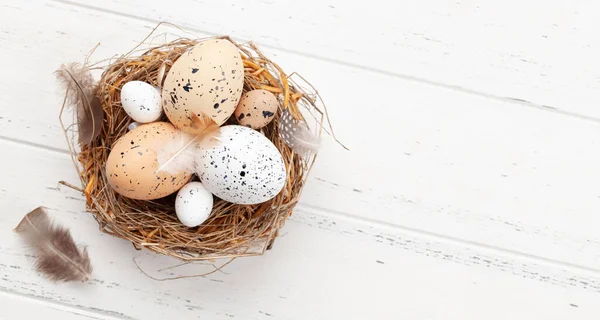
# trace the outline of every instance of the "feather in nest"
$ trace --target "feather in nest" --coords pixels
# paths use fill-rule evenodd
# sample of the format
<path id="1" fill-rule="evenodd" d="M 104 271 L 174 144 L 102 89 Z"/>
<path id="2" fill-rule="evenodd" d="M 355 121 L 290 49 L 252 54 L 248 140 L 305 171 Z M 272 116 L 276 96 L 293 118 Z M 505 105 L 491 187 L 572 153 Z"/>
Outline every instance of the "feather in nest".
<path id="1" fill-rule="evenodd" d="M 91 275 L 92 269 L 91 263 L 86 249 L 80 250 L 75 243 L 68 229 L 53 224 L 49 217 L 44 207 L 38 207 L 26 215 L 15 229 L 36 252 L 36 269 L 44 274 L 48 279 L 55 281 L 84 281 L 89 279 Z"/>
<path id="2" fill-rule="evenodd" d="M 311 132 L 305 122 L 294 119 L 289 109 L 284 109 L 281 115 L 279 123 L 279 134 L 282 140 L 295 152 L 303 157 L 309 157 L 312 155 L 316 154 L 320 147 L 321 143 L 321 138 Z"/>
<path id="3" fill-rule="evenodd" d="M 212 143 L 219 140 L 217 135 L 219 127 L 213 119 L 203 114 L 199 115 L 192 113 L 191 118 L 192 122 L 191 126 L 184 131 L 178 130 L 175 136 L 167 143 L 163 145 L 156 151 L 157 155 L 158 167 L 157 172 L 163 171 L 172 174 L 178 174 L 183 172 L 192 174 L 195 170 L 195 158 L 199 145 L 203 143 Z"/>
<path id="4" fill-rule="evenodd" d="M 90 144 L 100 133 L 104 116 L 100 99 L 94 93 L 95 87 L 93 77 L 87 68 L 76 62 L 64 64 L 55 72 L 57 79 L 67 94 L 66 100 L 68 107 L 76 109 L 78 129 L 78 138 L 79 144 L 84 145 Z"/>

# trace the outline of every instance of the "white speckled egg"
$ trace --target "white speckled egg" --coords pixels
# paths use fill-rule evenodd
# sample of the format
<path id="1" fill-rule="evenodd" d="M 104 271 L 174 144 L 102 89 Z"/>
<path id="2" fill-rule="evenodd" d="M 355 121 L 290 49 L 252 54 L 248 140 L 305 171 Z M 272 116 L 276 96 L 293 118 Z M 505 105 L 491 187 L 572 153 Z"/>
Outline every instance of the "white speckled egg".
<path id="1" fill-rule="evenodd" d="M 213 207 L 213 196 L 204 186 L 201 182 L 193 181 L 195 182 L 190 182 L 181 188 L 178 192 L 175 203 L 175 208 L 177 216 L 181 223 L 188 227 L 194 227 L 203 223 L 209 216 Z"/>
<path id="2" fill-rule="evenodd" d="M 286 168 L 282 157 L 279 151 L 270 140 L 257 131 L 247 127 L 236 125 L 229 125 L 219 128 L 217 135 L 218 142 L 204 142 L 200 145 L 196 160 L 198 169 L 197 173 L 205 187 L 214 195 L 226 201 L 237 204 L 255 204 L 267 201 L 275 197 L 282 189 L 286 182 Z"/>
<path id="3" fill-rule="evenodd" d="M 121 90 L 121 103 L 126 113 L 135 121 L 141 123 L 146 123 L 153 122 L 159 119 L 162 113 L 161 98 L 160 90 L 157 88 L 145 82 L 139 81 L 131 81 L 124 84 Z"/>
<path id="4" fill-rule="evenodd" d="M 243 62 L 237 47 L 227 40 L 221 39 L 210 39 L 201 42 L 192 47 L 177 59 L 166 76 L 162 90 L 162 102 L 165 113 L 171 122 L 180 130 L 187 131 L 192 123 L 190 115 L 194 113 L 203 114 L 212 118 L 218 125 L 222 125 L 233 113 L 242 94 L 244 79 L 244 71 Z"/>

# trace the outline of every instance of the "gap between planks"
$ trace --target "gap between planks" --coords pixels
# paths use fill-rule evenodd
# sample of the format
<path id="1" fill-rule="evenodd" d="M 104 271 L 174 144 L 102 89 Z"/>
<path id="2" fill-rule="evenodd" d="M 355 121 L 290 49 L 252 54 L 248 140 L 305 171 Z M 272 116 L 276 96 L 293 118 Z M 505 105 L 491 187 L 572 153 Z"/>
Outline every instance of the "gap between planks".
<path id="1" fill-rule="evenodd" d="M 518 251 L 496 247 L 477 242 L 461 239 L 440 234 L 407 227 L 400 225 L 356 216 L 342 212 L 299 203 L 297 209 L 316 215 L 348 220 L 365 225 L 371 226 L 381 230 L 390 230 L 396 233 L 410 235 L 416 237 L 437 241 L 441 243 L 450 244 L 472 249 L 478 252 L 485 252 L 519 260 L 523 260 L 553 268 L 561 269 L 579 274 L 583 273 L 595 277 L 600 277 L 600 270 L 558 260 L 550 259 L 540 256 L 524 253 Z"/>
<path id="2" fill-rule="evenodd" d="M 2 288 L 0 288 L 0 298 L 6 301 L 8 297 L 21 300 L 25 302 L 38 305 L 42 307 L 56 310 L 60 312 L 69 313 L 78 317 L 89 319 L 115 320 L 132 319 L 124 316 L 115 316 L 101 310 L 91 310 L 87 308 L 79 306 L 75 306 L 38 296 L 32 295 L 27 295 Z M 11 314 L 16 319 L 18 315 Z M 4 309 L 4 313 L 8 310 Z M 25 313 L 30 315 L 29 313 Z"/>
<path id="3" fill-rule="evenodd" d="M 365 66 L 345 61 L 341 61 L 326 57 L 264 44 L 259 44 L 265 48 L 276 50 L 295 55 L 323 61 L 367 72 L 389 76 L 411 82 L 423 84 L 437 88 L 441 88 L 452 91 L 460 92 L 468 95 L 481 97 L 506 103 L 518 105 L 534 109 L 558 114 L 596 123 L 600 123 L 600 118 L 584 115 L 574 112 L 566 111 L 549 106 L 513 97 L 508 97 L 490 94 L 456 85 L 448 84 L 415 76 L 387 71 L 383 69 Z M 51 2 L 73 7 L 80 8 L 130 19 L 145 22 L 149 22 L 157 25 L 164 21 L 143 17 L 86 4 L 77 3 L 67 0 L 51 0 Z M 182 24 L 178 26 L 191 32 L 200 33 L 210 36 L 220 36 L 220 34 Z M 231 37 L 236 40 L 242 42 L 251 40 L 236 37 L 232 35 Z"/>
<path id="4" fill-rule="evenodd" d="M 581 274 L 581 273 L 596 277 L 600 277 L 600 270 L 566 262 L 551 259 L 540 256 L 525 253 L 513 250 L 488 245 L 481 243 L 448 236 L 441 234 L 408 227 L 397 224 L 357 216 L 343 212 L 325 208 L 299 203 L 296 209 L 319 216 L 335 218 L 341 220 L 348 220 L 362 225 L 369 226 L 382 230 L 390 230 L 394 233 L 409 235 L 420 238 L 433 240 L 439 242 L 473 249 L 479 252 L 485 252 L 503 256 L 519 260 L 523 260 L 573 272 Z M 68 157 L 68 152 L 62 149 L 52 148 L 37 144 L 16 139 L 0 136 L 0 140 L 13 144 L 20 145 L 33 149 L 37 149 L 56 153 Z M 294 219 L 293 214 L 291 219 Z"/>
<path id="5" fill-rule="evenodd" d="M 11 143 L 23 145 L 29 147 L 40 149 L 56 153 L 67 155 L 69 155 L 69 151 L 65 149 L 63 149 L 52 147 L 46 145 L 40 144 L 33 142 L 5 136 L 1 135 L 0 136 L 0 140 Z"/>

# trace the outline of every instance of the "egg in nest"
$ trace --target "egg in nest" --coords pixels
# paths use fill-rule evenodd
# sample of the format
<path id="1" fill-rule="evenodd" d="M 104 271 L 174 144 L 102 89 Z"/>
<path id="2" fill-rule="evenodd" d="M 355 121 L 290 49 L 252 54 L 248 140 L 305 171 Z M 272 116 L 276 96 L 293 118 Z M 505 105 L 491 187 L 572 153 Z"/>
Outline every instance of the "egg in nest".
<path id="1" fill-rule="evenodd" d="M 243 95 L 234 113 L 235 117 L 240 125 L 246 126 L 255 129 L 259 129 L 270 123 L 274 118 L 279 106 L 279 103 L 276 96 L 270 92 L 262 89 L 256 89 L 247 92 Z"/>
<path id="2" fill-rule="evenodd" d="M 226 201 L 237 204 L 257 204 L 267 201 L 276 197 L 286 184 L 287 173 L 284 161 L 280 152 L 270 140 L 259 132 L 247 127 L 236 125 L 228 125 L 219 128 L 216 138 L 217 142 L 209 141 L 201 143 L 196 157 L 197 173 L 206 189 L 216 196 Z"/>
<path id="3" fill-rule="evenodd" d="M 219 125 L 225 123 L 233 113 L 241 97 L 244 83 L 244 68 L 240 53 L 232 43 L 223 39 L 210 39 L 201 42 L 192 47 L 178 58 L 169 71 L 165 79 L 162 91 L 162 98 L 163 108 L 168 118 L 177 128 L 188 132 L 192 121 L 191 113 L 207 115 Z"/>
<path id="4" fill-rule="evenodd" d="M 175 126 L 166 122 L 152 122 L 154 123 L 143 124 L 128 132 L 115 142 L 109 154 L 106 164 L 106 175 L 109 185 L 118 193 L 128 198 L 140 200 L 155 200 L 173 194 L 190 181 L 193 175 L 189 173 L 171 174 L 163 171 L 157 172 L 158 166 L 156 151 L 173 138 L 176 132 Z"/>

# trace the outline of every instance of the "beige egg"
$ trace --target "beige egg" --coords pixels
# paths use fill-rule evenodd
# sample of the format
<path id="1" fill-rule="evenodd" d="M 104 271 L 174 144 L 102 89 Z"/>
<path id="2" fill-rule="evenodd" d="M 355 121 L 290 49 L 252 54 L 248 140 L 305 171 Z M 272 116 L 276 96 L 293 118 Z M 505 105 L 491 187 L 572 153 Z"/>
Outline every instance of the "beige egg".
<path id="1" fill-rule="evenodd" d="M 279 103 L 275 95 L 268 91 L 260 89 L 248 91 L 242 97 L 234 113 L 239 124 L 245 126 L 250 127 L 254 129 L 258 129 L 263 127 L 273 120 L 278 108 Z"/>
<path id="2" fill-rule="evenodd" d="M 184 131 L 189 131 L 192 113 L 207 115 L 220 125 L 226 122 L 233 113 L 241 97 L 244 83 L 244 71 L 243 62 L 237 48 L 230 41 L 219 39 L 210 39 L 199 43 L 180 56 L 173 65 L 166 76 L 162 90 L 162 96 L 163 108 L 170 121 L 178 128 Z"/>
<path id="3" fill-rule="evenodd" d="M 109 184 L 117 193 L 129 198 L 141 200 L 149 200 L 158 199 L 173 194 L 191 180 L 192 174 L 183 173 L 174 175 L 162 171 L 157 173 L 158 165 L 156 151 L 163 145 L 172 139 L 176 132 L 175 126 L 166 122 L 155 122 L 141 125 L 125 134 L 113 145 L 106 163 L 106 173 Z"/>

